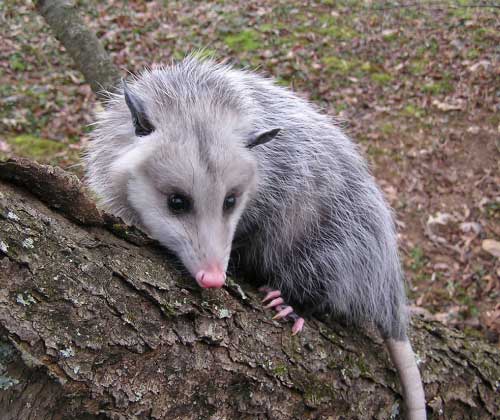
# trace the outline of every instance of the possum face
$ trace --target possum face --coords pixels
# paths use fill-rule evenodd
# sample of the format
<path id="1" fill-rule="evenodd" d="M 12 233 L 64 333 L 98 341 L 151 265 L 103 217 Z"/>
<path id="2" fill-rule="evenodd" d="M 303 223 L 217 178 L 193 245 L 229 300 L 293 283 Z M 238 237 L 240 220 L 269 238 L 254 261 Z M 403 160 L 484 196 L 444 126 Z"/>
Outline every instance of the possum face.
<path id="1" fill-rule="evenodd" d="M 239 156 L 234 156 L 228 165 L 214 162 L 207 165 L 203 158 L 191 146 L 191 141 L 176 144 L 163 144 L 139 164 L 129 170 L 127 190 L 129 203 L 133 207 L 149 234 L 169 249 L 175 252 L 188 270 L 202 287 L 219 287 L 223 286 L 234 232 L 238 221 L 255 188 L 255 166 L 252 160 Z"/>
<path id="2" fill-rule="evenodd" d="M 256 188 L 257 179 L 255 158 L 251 148 L 271 140 L 279 130 L 272 130 L 250 136 L 243 134 L 234 118 L 224 118 L 220 116 L 217 122 L 193 116 L 189 119 L 175 118 L 171 124 L 155 127 L 137 101 L 125 90 L 127 102 L 135 128 L 136 140 L 113 166 L 112 171 L 126 186 L 127 201 L 148 233 L 166 247 L 176 253 L 184 265 L 202 288 L 223 287 L 233 237 L 238 221 Z"/>

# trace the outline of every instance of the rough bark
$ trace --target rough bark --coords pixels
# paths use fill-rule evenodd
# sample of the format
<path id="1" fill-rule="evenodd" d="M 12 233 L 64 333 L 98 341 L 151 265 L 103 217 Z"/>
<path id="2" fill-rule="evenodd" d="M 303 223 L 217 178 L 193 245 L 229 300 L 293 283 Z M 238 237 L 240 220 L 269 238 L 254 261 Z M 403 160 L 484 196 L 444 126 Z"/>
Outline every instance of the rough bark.
<path id="1" fill-rule="evenodd" d="M 34 418 L 55 418 L 278 419 L 397 418 L 403 411 L 397 376 L 379 336 L 334 323 L 327 325 L 317 320 L 309 320 L 303 333 L 295 337 L 290 335 L 290 325 L 273 322 L 258 302 L 258 295 L 251 285 L 233 285 L 221 290 L 203 291 L 176 269 L 171 257 L 141 233 L 96 210 L 76 179 L 61 170 L 39 165 L 25 159 L 0 164 L 0 326 L 4 339 L 0 346 L 0 410 L 3 419 Z M 500 352 L 487 344 L 433 322 L 414 320 L 411 336 L 421 366 L 430 414 L 435 418 L 494 418 L 499 412 Z"/>
<path id="2" fill-rule="evenodd" d="M 103 99 L 107 96 L 103 91 L 113 91 L 120 79 L 120 74 L 94 33 L 88 28 L 80 16 L 72 0 L 35 0 L 36 10 L 42 15 L 54 33 L 55 37 L 60 41 L 74 61 L 77 68 L 84 76 L 99 99 Z"/>

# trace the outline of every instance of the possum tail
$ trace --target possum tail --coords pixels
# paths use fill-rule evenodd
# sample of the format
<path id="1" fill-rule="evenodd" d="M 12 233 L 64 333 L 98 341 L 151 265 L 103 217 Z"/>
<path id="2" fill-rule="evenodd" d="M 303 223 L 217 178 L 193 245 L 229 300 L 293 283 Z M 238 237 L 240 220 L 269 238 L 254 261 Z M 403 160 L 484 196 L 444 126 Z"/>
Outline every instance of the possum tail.
<path id="1" fill-rule="evenodd" d="M 408 340 L 403 341 L 392 339 L 387 339 L 386 344 L 389 350 L 391 358 L 399 374 L 400 380 L 402 385 L 404 398 L 407 410 L 407 420 L 426 420 L 425 396 L 419 370 L 416 363 L 415 356 L 410 343 Z"/>

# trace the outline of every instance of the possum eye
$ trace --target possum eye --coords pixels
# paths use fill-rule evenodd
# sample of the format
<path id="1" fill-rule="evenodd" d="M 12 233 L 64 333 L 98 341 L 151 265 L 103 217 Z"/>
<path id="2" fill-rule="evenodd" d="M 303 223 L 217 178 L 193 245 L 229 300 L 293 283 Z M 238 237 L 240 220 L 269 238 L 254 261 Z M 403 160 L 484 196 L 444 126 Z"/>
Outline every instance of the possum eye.
<path id="1" fill-rule="evenodd" d="M 171 194 L 168 198 L 168 206 L 171 212 L 175 214 L 181 214 L 189 212 L 191 209 L 191 202 L 189 198 L 181 194 Z"/>
<path id="2" fill-rule="evenodd" d="M 236 201 L 236 196 L 233 194 L 231 194 L 225 197 L 223 204 L 223 210 L 226 212 L 230 210 L 235 207 Z"/>

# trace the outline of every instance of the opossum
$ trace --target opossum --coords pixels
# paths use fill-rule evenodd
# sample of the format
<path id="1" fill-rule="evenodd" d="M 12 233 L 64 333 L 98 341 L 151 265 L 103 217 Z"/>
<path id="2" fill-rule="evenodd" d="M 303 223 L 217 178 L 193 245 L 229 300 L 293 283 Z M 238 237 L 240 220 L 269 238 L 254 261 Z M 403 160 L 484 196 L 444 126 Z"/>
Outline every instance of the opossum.
<path id="1" fill-rule="evenodd" d="M 425 398 L 415 357 L 407 336 L 408 313 L 392 213 L 358 149 L 333 119 L 291 91 L 256 73 L 191 55 L 177 64 L 153 67 L 124 83 L 118 93 L 111 94 L 105 109 L 99 113 L 86 154 L 86 179 L 105 208 L 131 224 L 138 225 L 176 254 L 201 287 L 216 288 L 224 286 L 231 250 L 236 247 L 240 265 L 249 269 L 268 284 L 266 300 L 279 309 L 278 317 L 293 317 L 295 333 L 302 329 L 303 320 L 284 302 L 291 302 L 312 312 L 339 316 L 355 325 L 373 322 L 384 337 L 401 380 L 409 419 L 426 419 Z"/>

